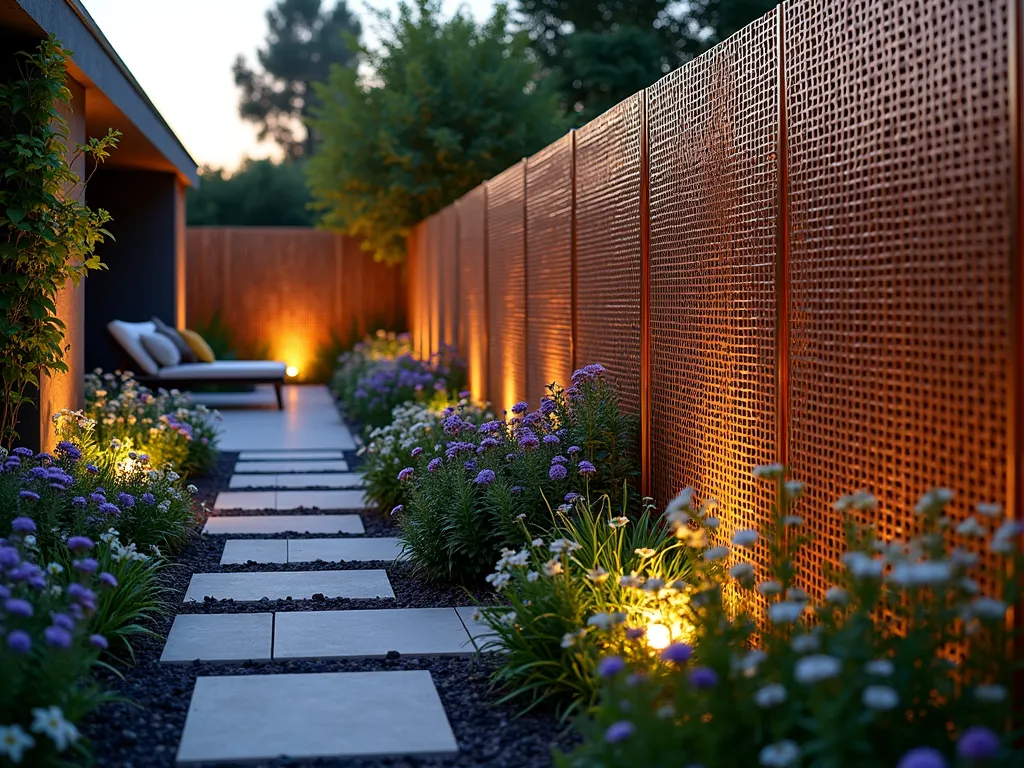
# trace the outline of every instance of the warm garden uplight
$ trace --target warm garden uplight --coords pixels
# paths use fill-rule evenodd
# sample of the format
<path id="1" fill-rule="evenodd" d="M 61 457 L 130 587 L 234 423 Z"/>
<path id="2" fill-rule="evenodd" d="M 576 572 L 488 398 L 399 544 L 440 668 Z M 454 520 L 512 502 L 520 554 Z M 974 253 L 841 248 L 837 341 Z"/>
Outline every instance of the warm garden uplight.
<path id="1" fill-rule="evenodd" d="M 299 373 L 299 369 L 293 365 L 289 365 L 286 369 L 286 374 L 289 378 L 293 378 L 297 377 Z"/>
<path id="2" fill-rule="evenodd" d="M 665 624 L 655 623 L 649 625 L 646 629 L 646 641 L 648 646 L 656 650 L 662 650 L 666 648 L 670 645 L 672 638 L 671 630 Z"/>

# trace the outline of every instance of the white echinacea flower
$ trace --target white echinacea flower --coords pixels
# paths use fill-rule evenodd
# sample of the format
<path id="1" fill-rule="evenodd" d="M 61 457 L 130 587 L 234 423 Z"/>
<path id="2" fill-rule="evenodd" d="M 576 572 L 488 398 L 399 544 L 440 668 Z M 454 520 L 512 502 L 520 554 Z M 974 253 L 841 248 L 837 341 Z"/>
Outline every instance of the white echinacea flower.
<path id="1" fill-rule="evenodd" d="M 738 547 L 751 548 L 758 542 L 759 535 L 756 530 L 748 529 L 743 529 L 735 532 L 732 538 L 732 544 Z"/>
<path id="2" fill-rule="evenodd" d="M 786 601 L 780 601 L 769 605 L 768 611 L 770 620 L 775 624 L 787 624 L 792 623 L 798 620 L 807 608 L 806 604 L 802 602 Z"/>
<path id="3" fill-rule="evenodd" d="M 80 734 L 74 724 L 66 720 L 60 707 L 52 706 L 48 708 L 36 708 L 32 710 L 33 720 L 30 730 L 35 733 L 47 735 L 54 744 L 58 752 L 65 750 L 71 744 L 78 740 Z"/>
<path id="4" fill-rule="evenodd" d="M 757 690 L 754 695 L 755 703 L 762 709 L 776 706 L 786 701 L 787 697 L 787 692 L 785 687 L 779 683 L 771 683 Z"/>
<path id="5" fill-rule="evenodd" d="M 883 685 L 871 685 L 866 687 L 862 693 L 862 703 L 869 709 L 877 711 L 887 711 L 896 707 L 899 700 L 897 693 L 893 688 Z"/>
<path id="6" fill-rule="evenodd" d="M 794 675 L 798 682 L 809 684 L 820 682 L 837 677 L 840 673 L 842 666 L 839 659 L 825 654 L 816 654 L 803 657 L 797 661 L 794 670 Z"/>
<path id="7" fill-rule="evenodd" d="M 766 768 L 787 768 L 797 763 L 801 754 L 799 746 L 791 740 L 783 740 L 764 747 L 759 754 L 760 765 Z"/>
<path id="8" fill-rule="evenodd" d="M 35 744 L 35 740 L 22 729 L 20 725 L 15 724 L 8 726 L 0 726 L 0 756 L 6 756 L 13 764 L 19 764 L 22 760 L 26 749 L 31 749 Z"/>

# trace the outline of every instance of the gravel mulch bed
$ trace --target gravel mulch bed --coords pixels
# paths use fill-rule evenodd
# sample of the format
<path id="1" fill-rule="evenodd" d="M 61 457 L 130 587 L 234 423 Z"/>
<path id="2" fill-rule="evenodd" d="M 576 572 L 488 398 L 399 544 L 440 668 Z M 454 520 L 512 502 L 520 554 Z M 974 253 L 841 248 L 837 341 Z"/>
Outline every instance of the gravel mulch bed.
<path id="1" fill-rule="evenodd" d="M 548 712 L 518 717 L 514 706 L 495 704 L 500 694 L 491 687 L 490 676 L 497 664 L 493 657 L 457 658 L 400 657 L 384 660 L 301 660 L 241 665 L 160 665 L 159 658 L 167 635 L 177 613 L 221 613 L 411 607 L 450 607 L 493 602 L 493 593 L 425 582 L 415 576 L 407 563 L 375 562 L 219 565 L 224 543 L 228 538 L 304 538 L 296 535 L 196 536 L 164 573 L 168 610 L 153 622 L 154 636 L 136 641 L 136 665 L 112 671 L 98 670 L 98 682 L 121 700 L 104 706 L 80 727 L 92 744 L 97 766 L 114 768 L 172 767 L 197 676 L 364 671 L 430 670 L 461 750 L 457 758 L 418 758 L 275 760 L 256 764 L 280 767 L 345 766 L 352 768 L 406 768 L 490 766 L 497 768 L 544 768 L 551 765 L 552 750 L 572 748 L 577 736 Z M 192 573 L 296 571 L 385 568 L 396 595 L 396 600 L 333 600 L 181 603 Z M 198 487 L 197 499 L 211 508 L 217 493 L 226 489 L 238 454 L 222 453 L 212 474 L 191 480 Z M 395 536 L 394 523 L 376 511 L 360 512 L 368 536 Z M 352 467 L 359 463 L 354 455 L 346 453 Z M 283 514 L 272 509 L 262 514 Z"/>

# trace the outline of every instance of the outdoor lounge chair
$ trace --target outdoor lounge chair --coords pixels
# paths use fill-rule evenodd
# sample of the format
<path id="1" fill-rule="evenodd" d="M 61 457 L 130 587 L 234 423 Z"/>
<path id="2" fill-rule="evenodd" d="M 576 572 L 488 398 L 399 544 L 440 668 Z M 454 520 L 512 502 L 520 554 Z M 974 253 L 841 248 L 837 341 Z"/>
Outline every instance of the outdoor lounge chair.
<path id="1" fill-rule="evenodd" d="M 143 322 L 133 323 L 115 320 L 107 324 L 108 331 L 122 353 L 133 365 L 138 380 L 148 386 L 185 389 L 200 384 L 259 384 L 268 383 L 274 385 L 278 409 L 283 410 L 282 388 L 286 374 L 286 363 L 278 361 L 246 361 L 228 360 L 209 362 L 181 362 L 177 364 L 161 366 L 143 344 L 142 339 L 143 335 L 156 333 L 157 329 L 155 322 Z"/>

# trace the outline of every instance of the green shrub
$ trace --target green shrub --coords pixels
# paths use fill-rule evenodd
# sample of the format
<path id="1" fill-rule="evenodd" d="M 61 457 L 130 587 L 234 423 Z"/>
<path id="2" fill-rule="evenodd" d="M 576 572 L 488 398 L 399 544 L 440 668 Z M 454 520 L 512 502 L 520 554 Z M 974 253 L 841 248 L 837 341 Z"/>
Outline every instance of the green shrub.
<path id="1" fill-rule="evenodd" d="M 761 531 L 740 531 L 733 537 L 733 550 L 721 545 L 705 551 L 690 597 L 696 613 L 693 643 L 668 648 L 659 660 L 606 660 L 602 700 L 593 718 L 581 719 L 586 743 L 562 764 L 592 768 L 699 765 L 817 766 L 924 768 L 1021 765 L 1024 757 L 1011 732 L 1016 723 L 1007 687 L 1013 676 L 1013 632 L 1008 628 L 1007 609 L 1021 597 L 1020 523 L 997 520 L 1003 514 L 997 505 L 978 504 L 977 513 L 956 526 L 947 510 L 953 494 L 944 488 L 927 493 L 916 507 L 918 525 L 909 541 L 879 541 L 873 528 L 856 524 L 852 514 L 876 509 L 876 500 L 864 491 L 838 501 L 835 509 L 845 517 L 847 545 L 842 568 L 824 570 L 833 585 L 820 600 L 812 600 L 799 587 L 798 554 L 809 538 L 801 533 L 802 518 L 790 509 L 804 488 L 800 482 L 786 482 L 784 467 L 773 465 L 754 472 L 778 483 L 771 528 Z M 1003 574 L 1000 597 L 981 595 L 977 580 L 979 545 L 984 544 L 1000 566 L 986 575 Z M 768 578 L 757 585 L 748 554 L 760 550 L 771 565 Z M 753 609 L 757 592 L 767 599 L 767 619 L 759 624 Z M 688 502 L 676 510 L 678 526 L 693 514 Z M 711 567 L 733 558 L 729 577 Z M 731 605 L 726 595 L 735 588 L 746 598 Z"/>
<path id="2" fill-rule="evenodd" d="M 524 701 L 528 709 L 543 702 L 555 702 L 568 712 L 593 704 L 598 690 L 595 667 L 600 654 L 615 652 L 645 655 L 646 647 L 625 642 L 625 634 L 643 634 L 650 625 L 658 628 L 653 643 L 669 642 L 661 633 L 682 637 L 685 617 L 688 612 L 680 582 L 689 576 L 690 563 L 683 546 L 647 505 L 635 518 L 615 514 L 609 498 L 593 503 L 584 498 L 557 508 L 546 536 L 534 538 L 525 524 L 522 528 L 525 542 L 518 551 L 505 550 L 489 580 L 502 594 L 508 605 L 478 609 L 494 635 L 481 646 L 483 651 L 501 651 L 494 681 L 509 691 L 504 698 Z M 621 632 L 597 632 L 594 627 L 621 625 Z M 644 590 L 626 586 L 642 581 Z"/>
<path id="3" fill-rule="evenodd" d="M 567 391 L 553 385 L 537 411 L 529 412 L 526 402 L 513 406 L 513 418 L 476 425 L 455 414 L 444 420 L 442 433 L 398 477 L 409 484 L 408 500 L 399 519 L 410 560 L 424 577 L 470 583 L 478 581 L 491 569 L 503 546 L 515 546 L 521 539 L 520 520 L 524 519 L 531 530 L 543 530 L 550 522 L 545 499 L 572 500 L 581 494 L 610 495 L 614 503 L 621 503 L 625 482 L 636 475 L 633 447 L 635 419 L 620 412 L 614 389 L 604 380 L 601 366 L 590 366 L 573 374 L 573 386 Z"/>

